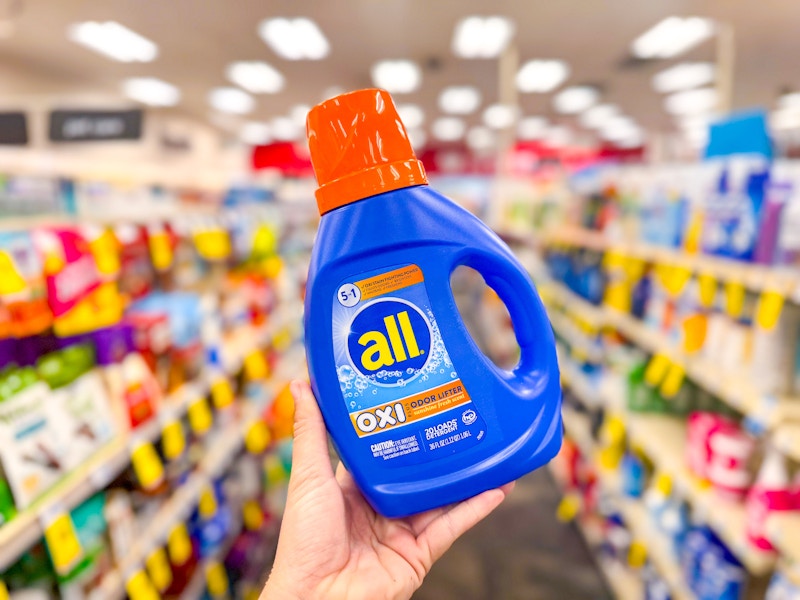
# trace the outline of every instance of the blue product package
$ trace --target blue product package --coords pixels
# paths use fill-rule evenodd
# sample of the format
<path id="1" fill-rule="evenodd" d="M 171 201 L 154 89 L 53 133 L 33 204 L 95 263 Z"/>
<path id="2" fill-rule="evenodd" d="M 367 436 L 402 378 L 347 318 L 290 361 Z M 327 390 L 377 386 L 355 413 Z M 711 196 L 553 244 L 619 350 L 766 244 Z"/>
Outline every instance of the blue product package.
<path id="1" fill-rule="evenodd" d="M 711 529 L 705 526 L 691 527 L 684 540 L 681 561 L 687 583 L 699 600 L 738 600 L 744 595 L 747 572 L 733 554 L 722 542 Z"/>
<path id="2" fill-rule="evenodd" d="M 476 217 L 427 187 L 421 164 L 416 160 L 388 93 L 377 90 L 364 90 L 335 98 L 314 108 L 309 115 L 309 147 L 320 188 L 316 194 L 322 216 L 310 264 L 305 305 L 306 348 L 312 387 L 339 455 L 372 507 L 388 517 L 405 516 L 458 501 L 512 481 L 546 463 L 558 452 L 562 439 L 560 382 L 552 330 L 532 281 L 506 245 Z M 477 270 L 502 299 L 510 313 L 521 352 L 519 364 L 511 371 L 498 368 L 478 349 L 461 318 L 450 287 L 450 274 L 461 264 Z"/>

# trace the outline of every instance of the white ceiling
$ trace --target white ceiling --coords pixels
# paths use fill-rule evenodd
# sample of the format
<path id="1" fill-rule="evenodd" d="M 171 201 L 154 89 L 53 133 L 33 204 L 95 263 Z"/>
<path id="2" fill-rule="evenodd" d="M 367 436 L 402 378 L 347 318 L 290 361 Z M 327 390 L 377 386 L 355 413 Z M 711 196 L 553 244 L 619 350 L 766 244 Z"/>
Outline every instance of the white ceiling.
<path id="1" fill-rule="evenodd" d="M 800 1 L 781 0 L 527 0 L 270 0 L 22 0 L 13 35 L 0 41 L 0 94 L 4 107 L 32 96 L 57 96 L 73 103 L 91 95 L 117 93 L 122 79 L 133 76 L 157 76 L 182 88 L 183 102 L 175 110 L 208 119 L 207 93 L 213 86 L 227 85 L 223 68 L 233 60 L 265 60 L 285 74 L 288 83 L 281 94 L 258 97 L 257 111 L 247 119 L 265 120 L 287 112 L 295 103 L 315 104 L 331 85 L 351 89 L 370 86 L 369 67 L 378 59 L 411 58 L 423 66 L 423 88 L 396 100 L 420 103 L 425 110 L 428 124 L 439 114 L 435 99 L 446 84 L 472 84 L 481 88 L 485 105 L 497 100 L 498 64 L 492 60 L 465 60 L 454 57 L 449 47 L 455 22 L 469 14 L 510 16 L 516 23 L 519 59 L 556 58 L 567 60 L 573 71 L 568 83 L 590 83 L 602 86 L 605 100 L 615 103 L 650 130 L 666 130 L 672 125 L 649 81 L 654 73 L 677 60 L 648 63 L 621 69 L 630 41 L 667 15 L 708 16 L 734 25 L 736 45 L 734 107 L 773 106 L 780 88 L 800 85 L 797 57 L 800 53 Z M 160 46 L 160 57 L 148 64 L 120 64 L 67 41 L 66 30 L 71 23 L 86 20 L 116 20 L 153 40 Z M 257 37 L 257 23 L 269 16 L 302 16 L 314 18 L 331 43 L 332 52 L 325 60 L 293 62 L 280 59 Z M 520 95 L 523 114 L 551 115 L 549 95 Z M 714 59 L 714 43 L 709 41 L 680 59 Z M 12 0 L 0 0 L 0 19 L 4 14 Z"/>

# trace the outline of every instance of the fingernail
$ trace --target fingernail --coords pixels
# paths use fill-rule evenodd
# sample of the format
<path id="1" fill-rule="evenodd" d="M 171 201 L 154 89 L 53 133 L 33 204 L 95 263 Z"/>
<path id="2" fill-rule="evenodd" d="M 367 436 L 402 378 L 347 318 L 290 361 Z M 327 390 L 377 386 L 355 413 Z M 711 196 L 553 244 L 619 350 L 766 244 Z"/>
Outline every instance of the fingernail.
<path id="1" fill-rule="evenodd" d="M 297 399 L 302 393 L 302 382 L 298 380 L 293 380 L 290 384 L 290 390 L 294 398 Z"/>

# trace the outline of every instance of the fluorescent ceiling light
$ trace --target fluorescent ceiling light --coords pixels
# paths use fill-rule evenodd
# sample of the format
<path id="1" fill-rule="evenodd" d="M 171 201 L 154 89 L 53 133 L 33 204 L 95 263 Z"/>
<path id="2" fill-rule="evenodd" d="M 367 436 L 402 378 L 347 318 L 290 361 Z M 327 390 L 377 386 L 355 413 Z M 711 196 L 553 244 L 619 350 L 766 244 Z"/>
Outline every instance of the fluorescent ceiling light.
<path id="1" fill-rule="evenodd" d="M 315 22 L 307 18 L 302 17 L 293 19 L 281 18 L 266 19 L 259 24 L 258 32 L 263 41 L 277 54 L 283 58 L 290 60 L 319 60 L 324 58 L 330 53 L 330 47 L 328 41 Z"/>
<path id="2" fill-rule="evenodd" d="M 778 130 L 788 130 L 800 128 L 800 109 L 790 107 L 788 108 L 782 108 L 772 112 L 770 116 L 770 124 L 773 129 Z"/>
<path id="3" fill-rule="evenodd" d="M 227 78 L 233 83 L 254 94 L 270 94 L 279 92 L 284 88 L 285 78 L 279 71 L 267 63 L 259 61 L 243 61 L 231 63 L 226 69 Z"/>
<path id="4" fill-rule="evenodd" d="M 489 106 L 483 111 L 483 121 L 486 126 L 496 129 L 505 129 L 512 126 L 517 121 L 518 111 L 515 106 L 497 103 Z"/>
<path id="5" fill-rule="evenodd" d="M 516 79 L 516 84 L 519 91 L 526 93 L 547 93 L 552 91 L 564 82 L 567 78 L 569 74 L 569 67 L 565 62 L 558 60 L 531 60 L 524 64 L 517 74 Z"/>
<path id="6" fill-rule="evenodd" d="M 303 104 L 298 104 L 293 107 L 290 111 L 290 117 L 294 122 L 298 128 L 305 131 L 307 117 L 311 107 L 307 105 Z"/>
<path id="7" fill-rule="evenodd" d="M 590 108 L 581 114 L 579 118 L 581 124 L 585 127 L 594 129 L 602 127 L 609 120 L 619 115 L 619 109 L 616 105 L 610 104 L 602 104 Z"/>
<path id="8" fill-rule="evenodd" d="M 181 94 L 179 89 L 175 86 L 157 78 L 140 77 L 142 78 L 132 78 L 126 79 L 123 83 L 123 93 L 130 99 L 152 106 L 175 106 L 180 100 Z"/>
<path id="9" fill-rule="evenodd" d="M 408 60 L 387 60 L 376 63 L 372 68 L 371 72 L 373 83 L 378 87 L 393 93 L 409 93 L 415 91 L 420 85 L 422 76 L 420 68 L 413 62 Z"/>
<path id="10" fill-rule="evenodd" d="M 425 118 L 423 110 L 418 105 L 412 104 L 404 104 L 396 106 L 399 117 L 406 129 L 415 129 L 421 127 L 424 122 Z"/>
<path id="11" fill-rule="evenodd" d="M 456 141 L 464 137 L 466 126 L 462 119 L 454 117 L 440 117 L 433 122 L 432 127 L 432 133 L 435 138 L 441 141 Z"/>
<path id="12" fill-rule="evenodd" d="M 564 89 L 553 97 L 553 102 L 554 109 L 558 112 L 564 114 L 574 114 L 585 111 L 597 102 L 599 95 L 596 89 L 588 86 L 575 86 Z"/>
<path id="13" fill-rule="evenodd" d="M 426 133 L 422 128 L 418 128 L 407 129 L 407 133 L 413 149 L 417 151 L 421 150 L 425 146 L 427 139 Z"/>
<path id="14" fill-rule="evenodd" d="M 496 58 L 505 50 L 514 34 L 514 24 L 509 19 L 499 16 L 482 17 L 478 16 L 469 16 L 458 22 L 455 28 L 452 43 L 452 50 L 459 57 L 472 59 L 481 58 Z"/>
<path id="15" fill-rule="evenodd" d="M 255 102 L 252 96 L 237 88 L 227 87 L 220 87 L 212 90 L 208 96 L 208 101 L 212 107 L 221 112 L 236 114 L 246 114 L 251 112 L 255 107 Z"/>
<path id="16" fill-rule="evenodd" d="M 675 93 L 667 97 L 664 104 L 666 111 L 673 115 L 688 115 L 702 113 L 707 113 L 717 108 L 717 97 L 716 90 L 712 88 L 699 88 L 701 89 L 689 90 Z"/>
<path id="17" fill-rule="evenodd" d="M 517 135 L 522 140 L 532 140 L 541 139 L 546 133 L 548 124 L 546 119 L 542 117 L 531 116 L 523 118 L 519 123 L 517 129 Z"/>
<path id="18" fill-rule="evenodd" d="M 268 144 L 272 139 L 270 126 L 266 123 L 256 122 L 247 122 L 242 127 L 240 131 L 240 139 L 244 142 L 251 145 L 261 145 Z"/>
<path id="19" fill-rule="evenodd" d="M 624 116 L 618 116 L 611 119 L 601 128 L 599 133 L 602 138 L 609 141 L 618 141 L 630 138 L 642 132 L 639 127 L 631 118 Z"/>
<path id="20" fill-rule="evenodd" d="M 291 117 L 281 116 L 275 118 L 270 122 L 272 135 L 275 140 L 287 142 L 290 141 L 295 141 L 301 137 L 302 133 L 302 127 L 298 125 L 297 121 Z"/>
<path id="21" fill-rule="evenodd" d="M 715 78 L 715 66 L 711 63 L 700 62 L 698 63 L 680 63 L 660 72 L 653 77 L 652 83 L 655 90 L 662 93 L 670 93 L 694 88 L 706 85 L 713 82 Z"/>
<path id="22" fill-rule="evenodd" d="M 800 108 L 800 92 L 792 92 L 781 95 L 778 100 L 778 104 L 779 108 Z"/>
<path id="23" fill-rule="evenodd" d="M 467 145 L 473 150 L 479 151 L 483 150 L 487 150 L 494 147 L 496 142 L 496 137 L 494 132 L 487 127 L 481 126 L 476 126 L 471 128 L 467 134 L 466 141 Z"/>
<path id="24" fill-rule="evenodd" d="M 545 132 L 544 141 L 551 146 L 564 146 L 570 143 L 572 139 L 572 133 L 566 126 L 552 126 Z"/>
<path id="25" fill-rule="evenodd" d="M 688 17 L 684 18 L 673 16 L 663 20 L 632 42 L 631 50 L 634 56 L 644 59 L 662 59 L 676 56 L 690 49 L 713 35 L 715 27 L 712 20 L 698 17 Z"/>
<path id="26" fill-rule="evenodd" d="M 98 22 L 91 21 L 72 25 L 68 31 L 68 37 L 73 41 L 110 58 L 122 62 L 152 62 L 158 55 L 158 46 L 147 38 L 114 21 Z"/>
<path id="27" fill-rule="evenodd" d="M 477 110 L 481 102 L 481 95 L 477 88 L 470 86 L 452 86 L 444 89 L 439 96 L 438 103 L 441 110 L 446 113 L 463 115 L 472 113 Z"/>

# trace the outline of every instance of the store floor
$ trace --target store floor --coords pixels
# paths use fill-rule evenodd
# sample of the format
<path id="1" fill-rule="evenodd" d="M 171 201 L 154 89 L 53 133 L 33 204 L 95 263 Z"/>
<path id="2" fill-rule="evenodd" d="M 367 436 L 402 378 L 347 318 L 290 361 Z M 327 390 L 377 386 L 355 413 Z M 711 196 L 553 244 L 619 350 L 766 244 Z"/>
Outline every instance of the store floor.
<path id="1" fill-rule="evenodd" d="M 553 517 L 561 495 L 548 471 L 541 469 L 519 481 L 514 491 L 493 514 L 462 537 L 434 567 L 413 600 L 603 600 L 612 598 L 580 534 L 573 524 L 562 524 Z"/>

